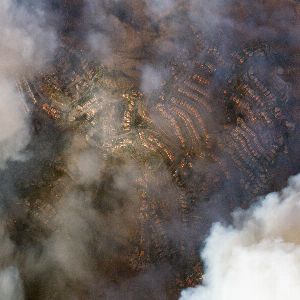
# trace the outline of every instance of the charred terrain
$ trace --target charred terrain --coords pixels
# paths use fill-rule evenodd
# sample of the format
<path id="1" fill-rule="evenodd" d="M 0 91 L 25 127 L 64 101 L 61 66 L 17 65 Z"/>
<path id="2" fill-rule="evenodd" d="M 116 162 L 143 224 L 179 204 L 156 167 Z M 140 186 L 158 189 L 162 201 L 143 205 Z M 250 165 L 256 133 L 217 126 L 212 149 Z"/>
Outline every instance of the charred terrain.
<path id="1" fill-rule="evenodd" d="M 1 257 L 1 266 L 17 265 L 23 284 L 26 299 L 176 299 L 183 288 L 197 285 L 202 281 L 203 270 L 198 253 L 213 221 L 229 222 L 231 212 L 238 207 L 247 208 L 260 196 L 283 187 L 288 177 L 299 172 L 300 121 L 299 84 L 300 77 L 299 22 L 300 5 L 298 1 L 229 1 L 228 5 L 220 1 L 165 1 L 170 4 L 155 10 L 155 1 L 88 1 L 78 0 L 48 1 L 45 5 L 49 16 L 48 25 L 56 28 L 58 45 L 54 55 L 43 71 L 33 74 L 29 71 L 16 79 L 17 88 L 25 97 L 30 114 L 31 140 L 26 150 L 30 154 L 24 162 L 8 162 L 7 168 L 1 170 L 0 195 L 2 210 L 3 234 L 13 248 Z"/>

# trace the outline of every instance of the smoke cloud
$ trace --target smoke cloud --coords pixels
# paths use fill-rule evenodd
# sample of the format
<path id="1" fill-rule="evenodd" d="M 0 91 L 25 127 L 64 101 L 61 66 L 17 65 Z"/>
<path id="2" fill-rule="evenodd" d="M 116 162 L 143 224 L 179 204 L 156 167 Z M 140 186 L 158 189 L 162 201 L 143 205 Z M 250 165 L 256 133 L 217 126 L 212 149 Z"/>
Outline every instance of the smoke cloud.
<path id="1" fill-rule="evenodd" d="M 58 44 L 55 32 L 49 27 L 48 14 L 37 1 L 4 0 L 0 15 L 0 167 L 13 175 L 1 183 L 0 196 L 12 205 L 7 213 L 9 234 L 3 229 L 3 242 L 0 246 L 0 299 L 23 299 L 23 288 L 28 299 L 175 299 L 184 287 L 199 283 L 201 268 L 194 253 L 213 222 L 227 219 L 234 207 L 253 199 L 250 190 L 240 193 L 243 178 L 225 153 L 216 153 L 216 158 L 221 158 L 221 165 L 209 156 L 192 156 L 202 149 L 201 126 L 197 127 L 198 121 L 210 127 L 216 145 L 208 143 L 212 154 L 219 139 L 221 152 L 227 142 L 222 134 L 224 108 L 222 94 L 232 71 L 232 51 L 243 48 L 248 40 L 281 41 L 286 37 L 284 51 L 298 40 L 292 21 L 295 16 L 292 9 L 288 8 L 278 15 L 274 8 L 245 1 L 197 0 L 118 0 L 40 1 L 58 10 L 59 36 L 63 50 L 48 67 Z M 206 273 L 202 286 L 182 292 L 181 299 L 218 300 L 254 299 L 269 300 L 295 299 L 300 293 L 300 274 L 297 270 L 300 256 L 300 241 L 297 237 L 300 212 L 299 196 L 300 176 L 291 179 L 289 187 L 281 192 L 268 195 L 257 205 L 249 210 L 235 212 L 233 226 L 215 224 L 201 256 L 206 263 Z M 190 105 L 194 101 L 176 93 L 194 71 L 194 62 L 206 62 L 205 54 L 211 45 L 219 47 L 224 65 L 219 73 L 211 78 L 212 86 L 207 90 L 208 104 L 214 107 L 213 118 Z M 35 135 L 31 132 L 31 107 L 17 87 L 24 77 L 37 95 Z M 257 121 L 252 135 L 260 137 L 266 145 L 261 151 L 270 152 L 281 125 L 260 128 Z M 265 154 L 257 154 L 251 136 L 246 137 L 236 147 L 247 145 L 258 161 L 253 168 L 259 165 Z M 32 143 L 32 159 L 27 160 L 25 168 L 9 168 L 11 161 L 25 161 Z M 174 163 L 166 165 L 163 157 L 170 152 L 164 153 L 164 141 L 174 153 Z M 265 62 L 260 66 L 271 82 L 276 68 Z M 278 74 L 275 86 L 284 91 L 286 83 Z M 165 105 L 167 98 L 180 95 L 180 103 Z M 245 173 L 252 168 L 253 160 L 248 159 Z M 274 187 L 262 182 L 266 193 Z M 53 117 L 57 109 L 61 114 L 61 120 Z M 195 146 L 187 135 L 198 140 Z M 273 177 L 273 169 L 263 176 Z M 268 2 L 279 8 L 276 0 Z M 159 152 L 151 147 L 157 142 Z M 138 95 L 138 100 L 131 98 L 131 94 Z M 290 135 L 291 144 L 297 139 Z M 245 17 L 242 21 L 237 10 Z M 186 138 L 185 146 L 179 143 Z M 272 165 L 277 168 L 275 157 Z"/>
<path id="2" fill-rule="evenodd" d="M 142 71 L 141 82 L 141 90 L 148 96 L 156 90 L 158 90 L 162 84 L 163 80 L 163 75 L 162 73 L 151 66 L 148 65 L 144 67 Z"/>
<path id="3" fill-rule="evenodd" d="M 20 160 L 24 158 L 21 152 L 26 146 L 30 139 L 30 132 L 28 124 L 28 113 L 24 98 L 21 94 L 17 92 L 15 86 L 10 82 L 6 80 L 2 80 L 0 83 L 1 87 L 0 106 L 0 124 L 1 128 L 0 141 L 0 168 L 3 168 L 8 160 Z"/>
<path id="4" fill-rule="evenodd" d="M 1 2 L 0 17 L 0 128 L 0 170 L 1 174 L 0 207 L 1 220 L 0 233 L 1 244 L 0 249 L 0 299 L 15 300 L 24 300 L 23 284 L 17 263 L 14 255 L 17 247 L 11 239 L 6 226 L 7 219 L 6 202 L 9 207 L 17 198 L 14 192 L 17 180 L 10 176 L 10 163 L 14 161 L 25 161 L 29 156 L 27 149 L 31 139 L 31 107 L 20 89 L 20 83 L 25 76 L 28 80 L 45 69 L 52 58 L 57 45 L 56 35 L 53 29 L 49 28 L 47 24 L 47 18 L 42 7 L 43 1 L 39 1 L 35 6 L 33 2 L 26 1 L 4 0 Z"/>
<path id="5" fill-rule="evenodd" d="M 4 271 L 0 272 L 0 299 L 11 300 L 22 300 L 24 299 L 22 282 L 18 269 L 15 267 L 11 266 L 4 270 Z"/>
<path id="6" fill-rule="evenodd" d="M 271 193 L 261 199 L 260 203 L 247 210 L 238 210 L 233 215 L 233 225 L 229 226 L 218 223 L 213 226 L 210 235 L 207 239 L 205 247 L 201 255 L 205 263 L 206 269 L 202 285 L 193 289 L 182 291 L 181 300 L 225 300 L 252 299 L 269 300 L 273 299 L 280 300 L 286 299 L 291 300 L 298 299 L 300 292 L 300 241 L 299 237 L 300 227 L 300 174 L 289 180 L 289 186 L 277 193 Z"/>
<path id="7" fill-rule="evenodd" d="M 45 20 L 45 16 L 42 10 L 29 8 L 12 0 L 4 0 L 0 12 L 0 95 L 0 124 L 1 128 L 0 139 L 0 168 L 4 168 L 9 160 L 21 160 L 25 157 L 23 152 L 28 144 L 30 140 L 29 109 L 22 94 L 17 89 L 16 84 L 24 75 L 31 76 L 40 71 L 51 58 L 56 46 L 56 40 L 54 32 L 46 27 Z"/>

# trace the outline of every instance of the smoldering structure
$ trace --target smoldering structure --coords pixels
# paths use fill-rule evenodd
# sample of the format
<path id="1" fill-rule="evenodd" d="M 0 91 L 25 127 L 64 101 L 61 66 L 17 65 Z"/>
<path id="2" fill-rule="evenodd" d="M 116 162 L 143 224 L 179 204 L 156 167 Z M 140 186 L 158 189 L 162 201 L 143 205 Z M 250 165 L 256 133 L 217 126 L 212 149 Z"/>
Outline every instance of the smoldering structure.
<path id="1" fill-rule="evenodd" d="M 0 262 L 4 269 L 12 265 L 18 268 L 26 299 L 175 299 L 182 288 L 198 285 L 202 279 L 202 267 L 197 253 L 213 221 L 230 221 L 230 212 L 237 207 L 248 207 L 258 196 L 281 188 L 288 176 L 299 172 L 298 144 L 299 110 L 299 4 L 293 0 L 283 5 L 278 1 L 251 2 L 193 1 L 125 1 L 51 1 L 45 3 L 49 11 L 49 25 L 54 26 L 58 37 L 58 47 L 46 70 L 38 73 L 18 76 L 16 85 L 25 96 L 31 112 L 32 135 L 28 150 L 30 155 L 26 162 L 12 163 L 2 172 L 1 195 L 3 202 L 4 237 L 12 249 Z"/>

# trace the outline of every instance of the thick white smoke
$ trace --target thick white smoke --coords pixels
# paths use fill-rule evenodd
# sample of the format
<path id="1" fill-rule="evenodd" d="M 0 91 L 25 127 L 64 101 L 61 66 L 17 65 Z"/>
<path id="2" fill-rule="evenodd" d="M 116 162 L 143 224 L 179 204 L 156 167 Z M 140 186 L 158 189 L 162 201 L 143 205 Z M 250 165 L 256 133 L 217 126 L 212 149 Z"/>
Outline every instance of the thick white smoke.
<path id="1" fill-rule="evenodd" d="M 24 75 L 24 73 L 38 71 L 43 67 L 45 63 L 50 57 L 56 47 L 56 40 L 55 33 L 49 27 L 48 29 L 45 22 L 46 17 L 44 12 L 38 8 L 34 8 L 34 6 L 27 7 L 13 0 L 1 0 L 0 19 L 0 74 L 7 76 L 9 75 L 14 77 Z"/>
<path id="2" fill-rule="evenodd" d="M 289 186 L 278 193 L 272 193 L 263 198 L 259 204 L 248 210 L 235 212 L 233 216 L 234 221 L 232 226 L 225 226 L 221 224 L 215 224 L 207 240 L 202 255 L 206 267 L 203 285 L 183 291 L 180 300 L 187 300 L 279 300 L 294 300 L 299 299 L 300 291 L 300 174 L 289 180 Z"/>
<path id="3" fill-rule="evenodd" d="M 145 95 L 149 96 L 154 91 L 160 88 L 162 84 L 163 80 L 163 76 L 166 74 L 163 74 L 158 70 L 149 65 L 147 65 L 142 69 L 141 84 L 141 89 Z"/>
<path id="4" fill-rule="evenodd" d="M 21 280 L 19 272 L 17 268 L 13 266 L 12 266 L 0 272 L 0 299 L 11 300 L 20 300 L 24 299 L 23 288 L 22 280 Z"/>
<path id="5" fill-rule="evenodd" d="M 19 152 L 26 146 L 29 141 L 30 137 L 30 133 L 28 125 L 28 112 L 26 108 L 23 96 L 17 92 L 15 87 L 10 81 L 6 80 L 0 80 L 0 126 L 1 130 L 0 135 L 0 168 L 5 167 L 5 162 L 11 159 L 14 160 L 21 160 L 24 156 Z"/>
<path id="6" fill-rule="evenodd" d="M 24 157 L 21 153 L 30 141 L 30 131 L 28 121 L 29 114 L 23 97 L 16 88 L 16 83 L 23 75 L 32 75 L 41 69 L 50 58 L 54 51 L 56 43 L 55 34 L 50 30 L 45 28 L 45 17 L 42 11 L 36 10 L 29 12 L 25 6 L 12 0 L 5 0 L 1 2 L 0 15 L 0 129 L 0 168 L 3 168 L 9 160 L 19 160 Z"/>

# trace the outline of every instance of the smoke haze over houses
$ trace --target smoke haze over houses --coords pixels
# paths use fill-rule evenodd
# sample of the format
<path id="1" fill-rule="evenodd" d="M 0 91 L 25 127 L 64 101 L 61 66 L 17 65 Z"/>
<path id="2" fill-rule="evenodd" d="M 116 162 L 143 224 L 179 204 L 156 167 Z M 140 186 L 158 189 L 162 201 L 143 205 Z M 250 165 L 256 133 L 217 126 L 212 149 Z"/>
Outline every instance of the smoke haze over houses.
<path id="1" fill-rule="evenodd" d="M 0 13 L 0 299 L 62 300 L 75 299 L 146 299 L 219 300 L 256 299 L 295 300 L 299 294 L 299 224 L 300 175 L 291 178 L 285 189 L 289 177 L 300 172 L 299 65 L 299 5 L 298 1 L 176 0 L 42 0 L 4 0 Z"/>

